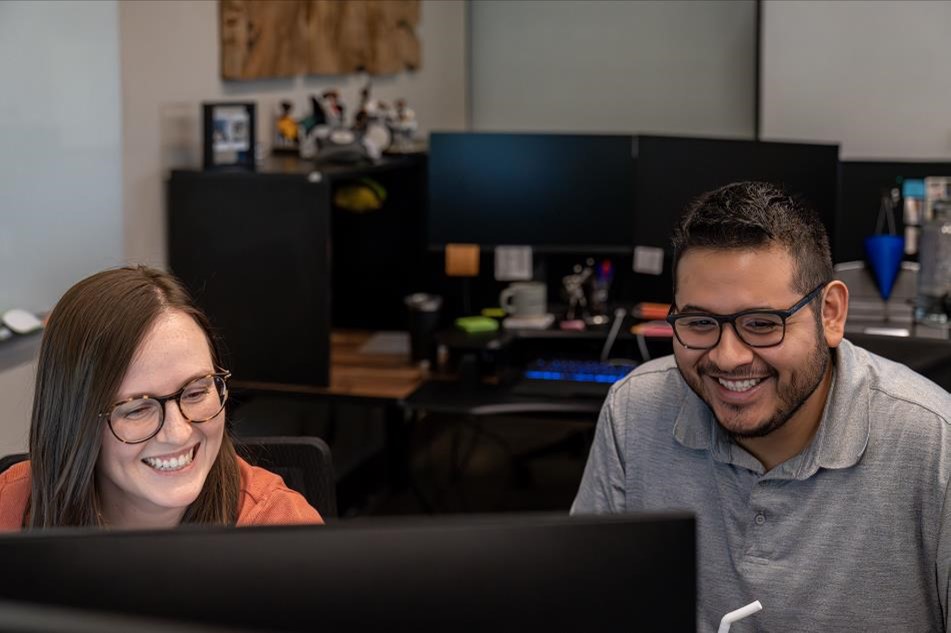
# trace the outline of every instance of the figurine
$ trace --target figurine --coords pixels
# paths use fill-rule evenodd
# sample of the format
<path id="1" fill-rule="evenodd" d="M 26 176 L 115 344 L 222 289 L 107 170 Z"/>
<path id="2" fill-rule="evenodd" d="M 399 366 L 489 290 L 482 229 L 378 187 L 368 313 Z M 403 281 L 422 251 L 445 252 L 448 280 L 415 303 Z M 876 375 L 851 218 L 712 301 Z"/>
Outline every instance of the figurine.
<path id="1" fill-rule="evenodd" d="M 274 150 L 297 150 L 298 146 L 299 130 L 298 122 L 292 117 L 293 105 L 291 101 L 282 101 L 280 104 L 281 111 L 276 120 L 275 125 L 275 129 Z"/>
<path id="2" fill-rule="evenodd" d="M 593 272 L 591 267 L 584 268 L 579 264 L 574 266 L 573 273 L 562 278 L 565 297 L 568 302 L 568 308 L 565 321 L 573 321 L 577 319 L 586 317 L 588 314 L 587 308 L 588 304 L 585 287 Z M 580 309 L 580 315 L 577 313 Z"/>
<path id="3" fill-rule="evenodd" d="M 389 127 L 393 134 L 393 144 L 395 148 L 404 151 L 410 150 L 413 144 L 412 140 L 418 126 L 415 113 L 412 109 L 408 107 L 405 99 L 398 99 L 395 103 L 395 109 L 387 115 L 387 122 Z"/>

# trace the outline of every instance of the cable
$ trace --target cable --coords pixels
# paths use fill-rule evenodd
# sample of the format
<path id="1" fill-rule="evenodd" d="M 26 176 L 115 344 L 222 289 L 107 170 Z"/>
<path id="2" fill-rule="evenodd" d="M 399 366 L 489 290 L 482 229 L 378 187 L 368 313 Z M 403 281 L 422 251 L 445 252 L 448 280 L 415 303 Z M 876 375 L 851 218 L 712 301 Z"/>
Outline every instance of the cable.
<path id="1" fill-rule="evenodd" d="M 614 313 L 614 320 L 602 350 L 600 358 L 601 362 L 605 362 L 608 360 L 611 349 L 617 337 L 627 311 L 625 308 L 617 308 Z"/>

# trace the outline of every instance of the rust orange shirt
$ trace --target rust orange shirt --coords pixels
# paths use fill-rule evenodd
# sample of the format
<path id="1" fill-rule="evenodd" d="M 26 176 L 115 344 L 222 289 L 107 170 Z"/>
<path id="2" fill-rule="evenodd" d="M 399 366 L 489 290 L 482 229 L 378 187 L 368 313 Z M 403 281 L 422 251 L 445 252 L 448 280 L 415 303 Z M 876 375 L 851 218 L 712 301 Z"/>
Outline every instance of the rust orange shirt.
<path id="1" fill-rule="evenodd" d="M 303 496 L 287 487 L 281 477 L 264 469 L 252 466 L 242 459 L 238 458 L 241 485 L 237 526 L 293 524 L 319 524 L 323 522 L 318 512 L 308 504 Z M 21 528 L 31 489 L 29 460 L 16 464 L 0 474 L 0 531 L 15 531 Z"/>

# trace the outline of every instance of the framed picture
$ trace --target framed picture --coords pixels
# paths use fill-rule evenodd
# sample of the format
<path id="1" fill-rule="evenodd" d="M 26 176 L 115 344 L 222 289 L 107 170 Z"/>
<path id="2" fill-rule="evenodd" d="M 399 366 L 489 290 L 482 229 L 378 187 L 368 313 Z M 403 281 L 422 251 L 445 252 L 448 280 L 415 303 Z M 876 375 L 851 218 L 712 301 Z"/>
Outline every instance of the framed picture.
<path id="1" fill-rule="evenodd" d="M 248 102 L 241 103 L 231 102 L 229 103 L 203 103 L 203 165 L 206 170 L 234 168 L 255 170 L 256 108 L 254 103 Z"/>

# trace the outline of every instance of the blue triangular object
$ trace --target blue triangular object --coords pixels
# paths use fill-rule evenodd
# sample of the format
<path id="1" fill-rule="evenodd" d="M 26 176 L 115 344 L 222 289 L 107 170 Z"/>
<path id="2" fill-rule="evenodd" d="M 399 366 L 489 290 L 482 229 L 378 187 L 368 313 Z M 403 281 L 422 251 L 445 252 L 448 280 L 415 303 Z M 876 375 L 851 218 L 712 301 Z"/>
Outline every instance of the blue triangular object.
<path id="1" fill-rule="evenodd" d="M 904 238 L 896 235 L 873 235 L 865 239 L 865 246 L 866 254 L 879 289 L 880 294 L 884 301 L 888 301 L 896 278 L 899 271 L 904 252 Z"/>

